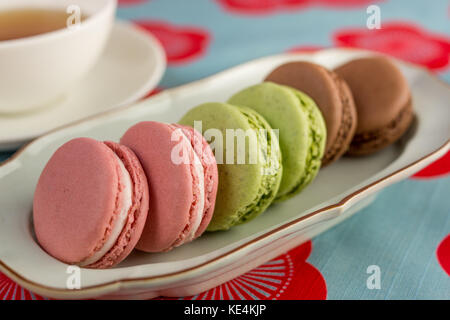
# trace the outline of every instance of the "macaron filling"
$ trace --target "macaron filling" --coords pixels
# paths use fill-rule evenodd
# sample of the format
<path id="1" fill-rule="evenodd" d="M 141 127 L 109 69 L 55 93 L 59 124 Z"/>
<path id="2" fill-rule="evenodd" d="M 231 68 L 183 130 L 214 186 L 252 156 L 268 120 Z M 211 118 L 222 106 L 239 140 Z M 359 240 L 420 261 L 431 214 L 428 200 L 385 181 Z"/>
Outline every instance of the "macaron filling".
<path id="1" fill-rule="evenodd" d="M 114 154 L 115 159 L 118 165 L 119 171 L 119 178 L 120 188 L 118 196 L 121 198 L 117 201 L 121 206 L 114 219 L 113 225 L 107 238 L 102 247 L 94 252 L 91 256 L 79 263 L 80 266 L 87 266 L 97 262 L 111 250 L 117 241 L 127 222 L 129 209 L 132 207 L 132 181 L 129 173 L 118 156 Z"/>
<path id="2" fill-rule="evenodd" d="M 193 215 L 193 219 L 190 231 L 185 241 L 189 241 L 193 239 L 201 223 L 203 216 L 204 207 L 205 201 L 204 175 L 204 170 L 199 158 L 194 151 L 194 163 L 192 166 L 198 179 L 198 184 L 197 186 L 199 190 L 198 199 L 197 198 L 198 204 L 196 207 L 196 211 Z"/>
<path id="3" fill-rule="evenodd" d="M 192 156 L 189 158 L 192 177 L 193 189 L 193 199 L 189 214 L 189 221 L 185 228 L 185 230 L 175 242 L 168 249 L 179 246 L 194 239 L 196 233 L 199 228 L 202 221 L 205 203 L 204 170 L 200 159 L 194 150 L 192 150 Z M 185 139 L 186 145 L 192 146 L 192 149 L 194 149 L 188 136 L 184 133 L 182 129 L 172 125 L 170 126 L 181 133 L 181 138 Z"/>
<path id="4" fill-rule="evenodd" d="M 191 143 L 194 151 L 199 160 L 203 170 L 204 180 L 204 187 L 205 191 L 204 196 L 204 206 L 200 224 L 192 238 L 198 238 L 205 230 L 211 220 L 214 209 L 215 202 L 215 198 L 217 191 L 217 173 L 217 166 L 215 157 L 209 145 L 200 132 L 196 131 L 194 128 L 177 124 L 172 124 L 175 128 L 181 129 L 183 133 Z"/>
<path id="5" fill-rule="evenodd" d="M 377 150 L 381 148 L 385 145 L 385 137 L 400 137 L 404 131 L 411 123 L 413 119 L 412 104 L 411 96 L 404 108 L 400 110 L 399 114 L 384 127 L 374 130 L 355 134 L 350 146 L 349 153 L 351 155 L 365 154 L 365 152 L 361 152 L 361 150 L 365 151 L 365 147 L 369 150 Z"/>

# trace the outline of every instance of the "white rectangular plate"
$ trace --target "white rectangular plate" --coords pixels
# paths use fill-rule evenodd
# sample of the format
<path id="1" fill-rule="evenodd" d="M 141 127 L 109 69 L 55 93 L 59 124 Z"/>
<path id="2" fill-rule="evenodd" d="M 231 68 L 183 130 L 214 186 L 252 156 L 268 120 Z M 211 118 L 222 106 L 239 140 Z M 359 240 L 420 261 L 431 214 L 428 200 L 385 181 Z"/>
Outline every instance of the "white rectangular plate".
<path id="1" fill-rule="evenodd" d="M 398 143 L 372 156 L 357 158 L 344 158 L 321 170 L 316 180 L 300 194 L 285 202 L 271 206 L 265 213 L 248 223 L 238 226 L 227 232 L 208 233 L 191 243 L 167 253 L 151 254 L 135 252 L 115 268 L 106 270 L 81 269 L 81 289 L 71 290 L 67 288 L 67 265 L 56 260 L 44 252 L 35 241 L 30 220 L 33 194 L 37 180 L 45 164 L 56 149 L 71 138 L 85 136 L 101 140 L 118 140 L 128 127 L 140 121 L 151 120 L 166 122 L 176 122 L 193 106 L 210 101 L 226 101 L 231 95 L 247 86 L 260 82 L 273 68 L 288 61 L 307 60 L 332 68 L 353 58 L 371 54 L 363 51 L 333 49 L 311 54 L 279 55 L 260 59 L 238 66 L 203 80 L 165 91 L 138 104 L 90 118 L 52 132 L 32 142 L 0 167 L 0 270 L 23 286 L 41 295 L 57 298 L 90 298 L 94 297 L 135 298 L 149 298 L 161 295 L 170 296 L 193 295 L 229 280 L 273 258 L 338 223 L 372 201 L 379 190 L 414 173 L 445 154 L 449 150 L 450 87 L 420 67 L 396 61 L 409 82 L 412 91 L 416 118 L 413 126 Z"/>

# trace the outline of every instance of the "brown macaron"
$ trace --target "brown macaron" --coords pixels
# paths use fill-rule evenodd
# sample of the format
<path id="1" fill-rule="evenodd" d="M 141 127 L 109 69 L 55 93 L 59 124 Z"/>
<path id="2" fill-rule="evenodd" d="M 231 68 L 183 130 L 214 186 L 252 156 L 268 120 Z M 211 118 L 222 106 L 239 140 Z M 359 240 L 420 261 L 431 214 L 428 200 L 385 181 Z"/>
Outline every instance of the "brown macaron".
<path id="1" fill-rule="evenodd" d="M 299 61 L 284 64 L 278 67 L 274 70 L 266 77 L 265 81 L 270 81 L 275 83 L 292 87 L 305 93 L 315 101 L 321 111 L 326 123 L 327 129 L 327 138 L 324 156 L 322 160 L 322 166 L 329 164 L 339 158 L 347 151 L 356 129 L 357 125 L 357 119 L 356 110 L 351 92 L 346 83 L 333 72 L 319 65 L 308 62 Z"/>
<path id="2" fill-rule="evenodd" d="M 403 135 L 410 125 L 413 119 L 412 99 L 408 84 L 401 72 L 391 60 L 382 56 L 373 56 L 353 60 L 335 69 L 335 72 L 347 82 L 353 94 L 358 116 L 358 124 L 355 135 L 348 151 L 348 155 L 364 155 L 373 153 L 395 142 Z"/>

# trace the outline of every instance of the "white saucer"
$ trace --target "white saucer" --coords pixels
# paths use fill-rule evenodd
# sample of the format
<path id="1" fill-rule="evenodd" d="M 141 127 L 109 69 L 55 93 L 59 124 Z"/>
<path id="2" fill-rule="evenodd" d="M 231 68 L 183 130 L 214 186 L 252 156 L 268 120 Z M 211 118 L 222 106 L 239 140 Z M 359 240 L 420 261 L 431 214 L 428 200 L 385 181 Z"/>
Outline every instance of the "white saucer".
<path id="1" fill-rule="evenodd" d="M 58 127 L 77 120 L 131 103 L 143 97 L 158 84 L 166 68 L 166 60 L 164 51 L 159 42 L 148 33 L 139 29 L 128 23 L 117 21 L 113 28 L 110 39 L 102 56 L 94 67 L 67 95 L 51 105 L 30 113 L 14 115 L 0 115 L 0 150 L 11 150 L 32 139 Z"/>

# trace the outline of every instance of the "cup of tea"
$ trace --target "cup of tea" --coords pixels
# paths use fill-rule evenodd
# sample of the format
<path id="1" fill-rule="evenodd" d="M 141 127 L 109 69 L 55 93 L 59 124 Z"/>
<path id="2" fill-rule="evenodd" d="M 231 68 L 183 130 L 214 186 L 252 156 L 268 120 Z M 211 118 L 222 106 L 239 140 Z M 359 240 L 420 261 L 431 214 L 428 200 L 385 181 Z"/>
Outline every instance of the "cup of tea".
<path id="1" fill-rule="evenodd" d="M 63 98 L 73 85 L 82 78 L 96 62 L 104 47 L 113 24 L 118 0 L 0 0 L 0 113 L 15 113 L 27 111 L 49 105 Z"/>

